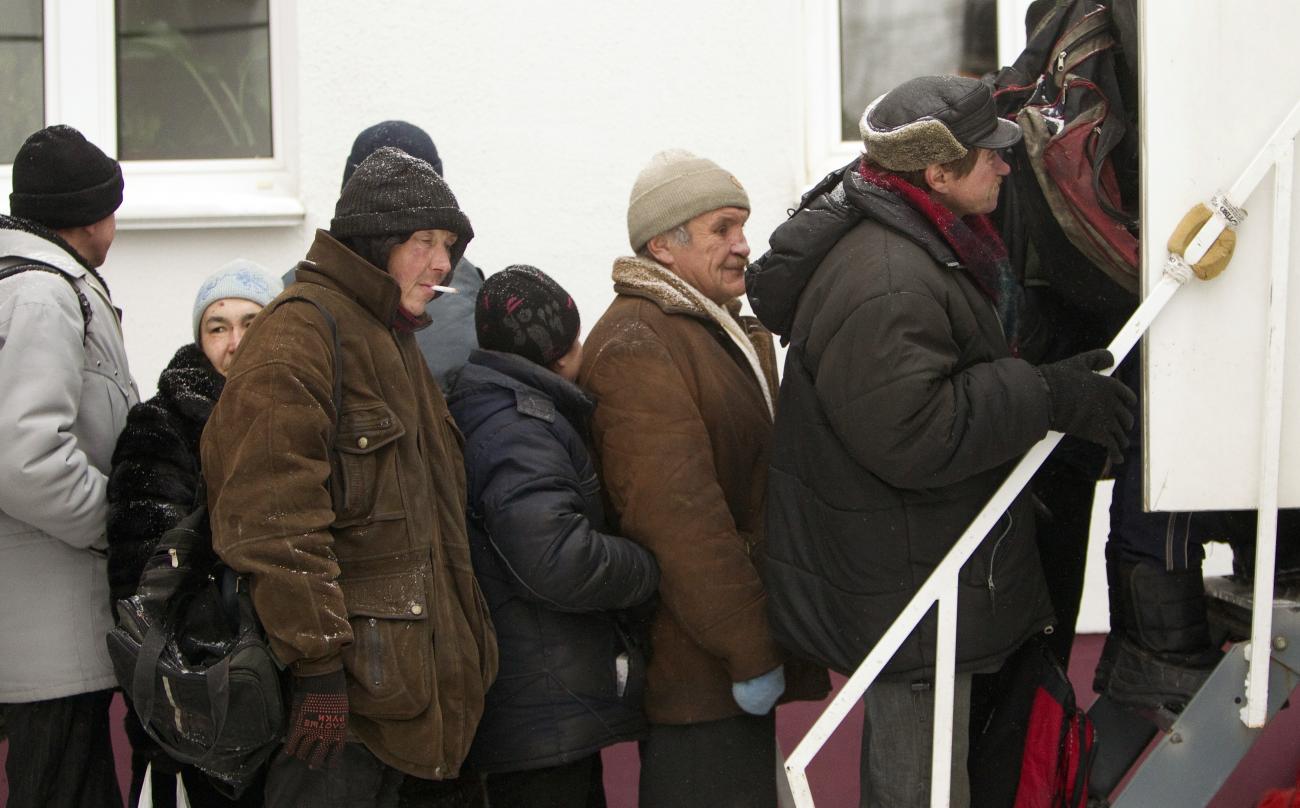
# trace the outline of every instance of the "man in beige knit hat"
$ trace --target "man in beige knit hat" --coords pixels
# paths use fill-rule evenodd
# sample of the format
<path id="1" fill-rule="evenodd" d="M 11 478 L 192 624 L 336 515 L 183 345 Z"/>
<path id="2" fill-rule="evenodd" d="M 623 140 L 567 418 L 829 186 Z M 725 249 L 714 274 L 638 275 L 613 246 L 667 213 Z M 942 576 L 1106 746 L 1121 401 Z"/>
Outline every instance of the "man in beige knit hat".
<path id="1" fill-rule="evenodd" d="M 651 729 L 641 744 L 641 806 L 776 806 L 774 705 L 782 695 L 820 695 L 816 676 L 800 676 L 770 637 L 758 567 L 762 545 L 762 514 L 776 378 L 771 336 L 751 318 L 738 315 L 749 251 L 743 228 L 749 215 L 749 198 L 737 178 L 711 161 L 678 149 L 655 154 L 633 184 L 627 216 L 632 256 L 616 259 L 612 272 L 617 297 L 590 333 L 579 381 L 597 400 L 591 431 L 621 533 L 653 551 L 661 567 L 660 604 L 650 629 L 653 652 L 649 665 L 645 706 Z"/>

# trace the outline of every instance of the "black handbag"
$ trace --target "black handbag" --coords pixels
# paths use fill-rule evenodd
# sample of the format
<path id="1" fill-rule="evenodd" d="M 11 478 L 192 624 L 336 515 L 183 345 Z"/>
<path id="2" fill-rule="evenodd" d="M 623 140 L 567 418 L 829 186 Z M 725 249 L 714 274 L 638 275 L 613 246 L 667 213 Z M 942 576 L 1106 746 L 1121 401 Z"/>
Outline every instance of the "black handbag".
<path id="1" fill-rule="evenodd" d="M 219 560 L 212 548 L 206 490 L 200 482 L 193 511 L 161 536 L 158 546 L 145 565 L 135 594 L 116 603 L 117 625 L 106 637 L 117 680 L 131 701 L 145 731 L 176 761 L 193 765 L 208 775 L 218 790 L 235 799 L 257 779 L 260 769 L 282 742 L 287 716 L 280 665 L 272 653 L 251 601 L 247 581 Z M 334 354 L 333 405 L 337 413 L 342 404 L 342 359 L 336 320 L 324 307 L 309 298 L 295 296 L 278 299 L 274 307 L 294 299 L 309 302 L 321 312 L 330 327 Z"/>
<path id="2" fill-rule="evenodd" d="M 205 494 L 200 488 L 198 508 L 162 536 L 158 546 L 146 564 L 136 594 L 117 603 L 117 626 L 108 633 L 108 648 L 117 677 L 147 733 L 176 761 L 193 765 L 211 777 L 215 787 L 234 798 L 250 785 L 282 739 L 286 717 L 280 670 L 254 612 L 245 580 L 221 563 L 212 551 Z"/>

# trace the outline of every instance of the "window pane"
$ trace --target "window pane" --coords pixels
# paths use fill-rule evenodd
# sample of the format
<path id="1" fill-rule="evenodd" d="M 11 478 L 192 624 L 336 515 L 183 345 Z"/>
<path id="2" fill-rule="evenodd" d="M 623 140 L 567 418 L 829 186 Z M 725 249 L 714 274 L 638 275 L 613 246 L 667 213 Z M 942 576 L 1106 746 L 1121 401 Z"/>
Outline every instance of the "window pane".
<path id="1" fill-rule="evenodd" d="M 271 133 L 268 0 L 118 0 L 116 5 L 118 109 L 118 149 L 122 160 L 250 158 L 272 156 Z"/>
<path id="2" fill-rule="evenodd" d="M 0 0 L 0 77 L 4 77 L 0 84 L 0 163 L 10 164 L 26 137 L 44 126 L 44 72 L 42 0 Z"/>
<path id="3" fill-rule="evenodd" d="M 841 98 L 842 138 L 847 141 L 860 140 L 858 121 L 870 101 L 902 82 L 917 76 L 956 73 L 978 76 L 996 69 L 996 0 L 840 0 L 841 46 Z"/>

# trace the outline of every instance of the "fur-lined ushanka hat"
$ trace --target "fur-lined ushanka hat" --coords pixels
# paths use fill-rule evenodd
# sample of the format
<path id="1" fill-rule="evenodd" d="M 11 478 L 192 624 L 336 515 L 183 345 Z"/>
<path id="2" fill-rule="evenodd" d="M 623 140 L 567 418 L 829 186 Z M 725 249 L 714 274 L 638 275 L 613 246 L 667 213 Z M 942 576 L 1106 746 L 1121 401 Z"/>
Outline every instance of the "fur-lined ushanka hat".
<path id="1" fill-rule="evenodd" d="M 891 171 L 912 171 L 961 159 L 970 148 L 1002 149 L 1013 145 L 1021 139 L 1020 127 L 1015 123 L 998 117 L 989 87 L 977 79 L 955 76 L 927 76 L 909 80 L 874 100 L 865 110 L 859 126 L 869 160 Z"/>

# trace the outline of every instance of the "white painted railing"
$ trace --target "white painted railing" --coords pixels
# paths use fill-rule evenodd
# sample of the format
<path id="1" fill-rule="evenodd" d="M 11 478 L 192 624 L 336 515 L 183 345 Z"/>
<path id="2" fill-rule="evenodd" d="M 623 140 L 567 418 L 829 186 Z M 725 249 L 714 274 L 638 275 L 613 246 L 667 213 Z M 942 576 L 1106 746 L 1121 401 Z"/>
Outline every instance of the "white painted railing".
<path id="1" fill-rule="evenodd" d="M 1291 193 L 1295 137 L 1300 130 L 1300 103 L 1290 113 L 1228 192 L 1210 204 L 1214 216 L 1202 227 L 1182 257 L 1170 254 L 1162 277 L 1108 346 L 1119 365 L 1181 286 L 1194 276 L 1191 270 L 1230 223 L 1228 219 L 1271 170 L 1275 171 L 1274 215 L 1263 440 L 1254 593 L 1256 604 L 1271 604 L 1276 534 L 1286 309 L 1286 286 L 1290 260 Z M 949 804 L 954 671 L 957 616 L 957 573 L 1061 439 L 1061 433 L 1051 432 L 1027 452 L 828 706 L 786 761 L 786 770 L 797 807 L 815 808 L 805 769 L 933 605 L 938 608 L 931 786 L 931 808 L 945 808 Z M 1249 727 L 1263 726 L 1266 715 L 1272 608 L 1256 608 L 1253 613 L 1247 700 L 1241 716 Z"/>

